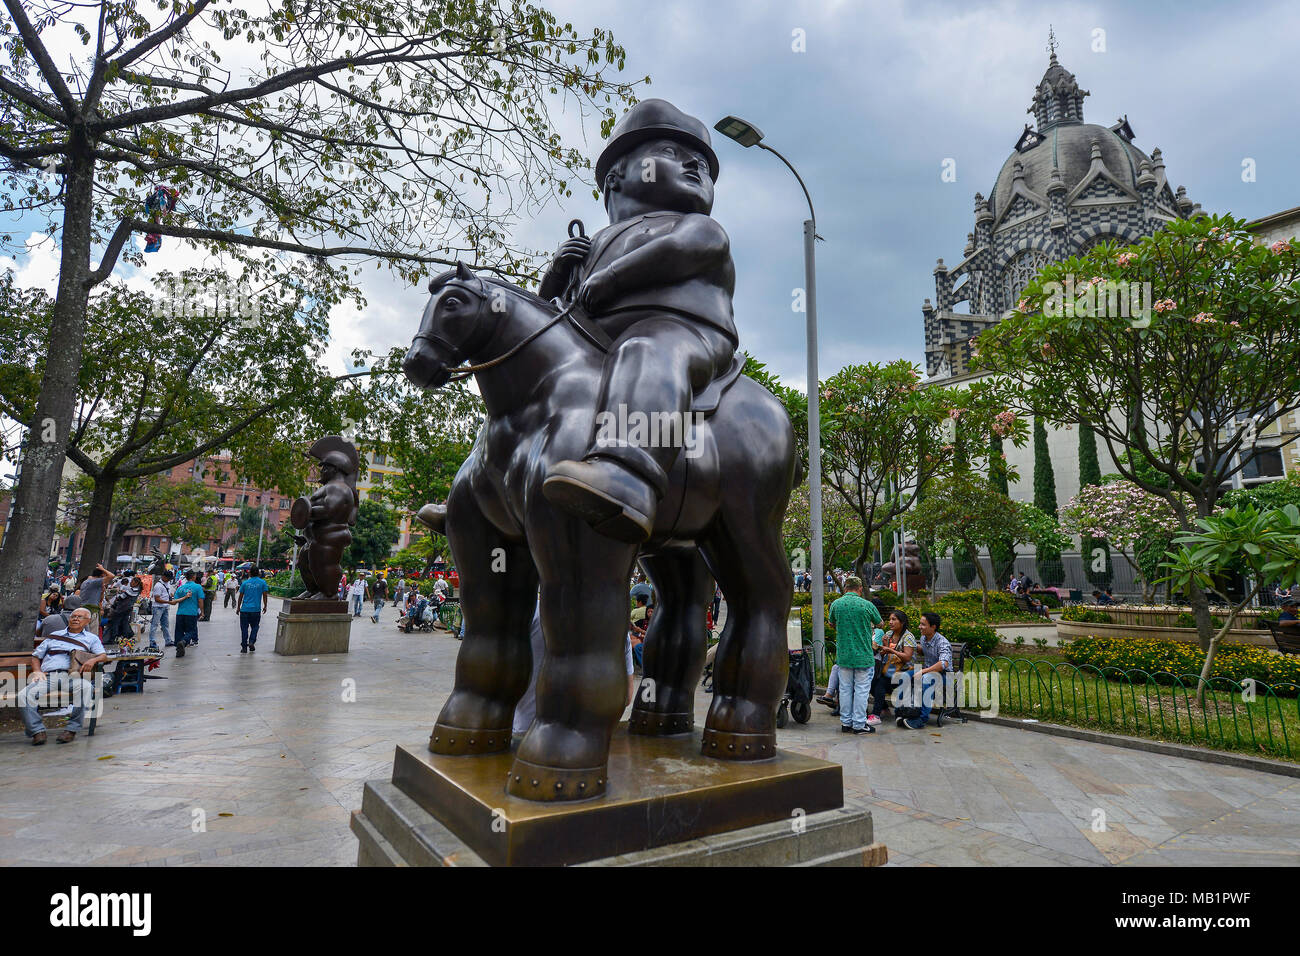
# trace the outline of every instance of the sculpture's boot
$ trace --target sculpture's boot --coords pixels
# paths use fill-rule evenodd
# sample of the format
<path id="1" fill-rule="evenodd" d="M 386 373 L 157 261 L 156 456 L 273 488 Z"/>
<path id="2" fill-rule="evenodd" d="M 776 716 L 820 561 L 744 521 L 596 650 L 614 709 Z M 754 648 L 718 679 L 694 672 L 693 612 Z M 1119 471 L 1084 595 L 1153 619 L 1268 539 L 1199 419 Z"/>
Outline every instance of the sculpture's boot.
<path id="1" fill-rule="evenodd" d="M 445 525 L 447 510 L 445 504 L 429 503 L 419 509 L 416 516 L 422 523 L 438 534 L 445 535 Z"/>
<path id="2" fill-rule="evenodd" d="M 554 464 L 543 484 L 543 494 L 552 503 L 587 522 L 598 532 L 613 539 L 630 543 L 640 543 L 650 537 L 658 502 L 656 490 L 649 481 L 609 458 L 595 458 L 581 461 L 562 460 Z"/>

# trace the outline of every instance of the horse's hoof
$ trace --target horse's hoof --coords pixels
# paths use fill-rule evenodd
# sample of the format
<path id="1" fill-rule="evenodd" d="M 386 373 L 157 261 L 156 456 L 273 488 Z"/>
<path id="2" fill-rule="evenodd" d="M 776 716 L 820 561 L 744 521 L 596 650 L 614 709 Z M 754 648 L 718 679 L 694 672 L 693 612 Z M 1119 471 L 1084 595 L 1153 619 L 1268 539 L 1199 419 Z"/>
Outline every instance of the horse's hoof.
<path id="1" fill-rule="evenodd" d="M 701 751 L 703 755 L 723 759 L 745 761 L 762 760 L 774 757 L 776 752 L 776 734 L 750 734 L 721 731 L 706 727 L 703 734 Z"/>
<path id="2" fill-rule="evenodd" d="M 447 510 L 445 505 L 434 503 L 428 503 L 419 509 L 416 518 L 436 533 L 445 535 L 445 525 Z"/>
<path id="3" fill-rule="evenodd" d="M 430 738 L 428 748 L 433 753 L 443 755 L 471 755 L 497 753 L 510 750 L 512 735 L 511 728 L 473 729 L 450 726 L 440 722 L 435 725 Z"/>
<path id="4" fill-rule="evenodd" d="M 676 713 L 655 713 L 634 708 L 629 719 L 628 730 L 629 734 L 652 736 L 670 736 L 690 733 L 694 726 L 694 717 L 692 712 Z"/>
<path id="5" fill-rule="evenodd" d="M 543 494 L 553 504 L 585 521 L 600 534 L 626 543 L 639 544 L 650 537 L 657 500 L 653 489 L 646 482 L 613 462 L 562 461 L 555 464 L 543 483 Z"/>
<path id="6" fill-rule="evenodd" d="M 506 790 L 510 795 L 536 801 L 548 802 L 580 800 L 602 795 L 606 792 L 608 780 L 607 764 L 599 767 L 574 769 L 543 766 L 516 758 L 509 772 Z"/>

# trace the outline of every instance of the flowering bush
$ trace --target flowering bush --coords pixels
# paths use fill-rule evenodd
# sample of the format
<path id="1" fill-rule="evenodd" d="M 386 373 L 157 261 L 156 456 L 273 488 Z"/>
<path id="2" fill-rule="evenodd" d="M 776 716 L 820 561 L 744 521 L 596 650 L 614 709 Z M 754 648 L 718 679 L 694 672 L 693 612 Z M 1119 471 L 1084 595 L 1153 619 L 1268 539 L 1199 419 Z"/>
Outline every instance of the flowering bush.
<path id="1" fill-rule="evenodd" d="M 1164 640 L 1089 637 L 1076 639 L 1060 649 L 1065 659 L 1076 666 L 1090 665 L 1099 668 L 1118 668 L 1122 670 L 1141 670 L 1151 675 L 1162 673 L 1181 677 L 1185 686 L 1194 687 L 1205 660 L 1205 654 L 1196 644 Z M 1296 697 L 1300 676 L 1300 658 L 1273 653 L 1263 648 L 1239 644 L 1225 644 L 1220 646 L 1213 662 L 1210 676 L 1240 682 L 1249 679 L 1272 686 L 1279 696 Z M 1162 683 L 1174 683 L 1169 677 L 1155 678 Z M 1113 680 L 1119 675 L 1108 674 Z"/>

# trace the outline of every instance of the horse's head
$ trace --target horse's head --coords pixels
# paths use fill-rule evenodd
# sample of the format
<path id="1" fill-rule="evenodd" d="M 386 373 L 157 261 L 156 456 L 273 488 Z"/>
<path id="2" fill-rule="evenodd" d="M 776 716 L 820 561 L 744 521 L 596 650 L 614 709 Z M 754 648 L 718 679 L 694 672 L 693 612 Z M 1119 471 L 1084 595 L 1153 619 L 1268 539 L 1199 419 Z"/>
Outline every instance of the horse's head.
<path id="1" fill-rule="evenodd" d="M 432 279 L 429 285 L 431 296 L 423 314 L 419 328 L 403 362 L 403 371 L 412 383 L 422 388 L 439 388 L 447 382 L 452 369 L 475 354 L 490 338 L 493 330 L 492 312 L 484 307 L 490 297 L 486 283 L 461 261 L 456 268 Z"/>

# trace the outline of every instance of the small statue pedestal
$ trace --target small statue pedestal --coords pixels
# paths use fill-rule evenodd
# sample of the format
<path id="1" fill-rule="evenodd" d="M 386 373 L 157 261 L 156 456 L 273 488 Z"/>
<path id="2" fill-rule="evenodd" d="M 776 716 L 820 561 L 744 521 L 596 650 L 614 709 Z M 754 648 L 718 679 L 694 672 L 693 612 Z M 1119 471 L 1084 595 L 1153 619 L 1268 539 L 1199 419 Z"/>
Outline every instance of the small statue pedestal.
<path id="1" fill-rule="evenodd" d="M 274 652 L 283 656 L 346 653 L 349 649 L 351 617 L 346 601 L 285 599 L 278 616 Z"/>
<path id="2" fill-rule="evenodd" d="M 867 804 L 844 802 L 840 765 L 779 750 L 773 760 L 757 762 L 722 761 L 700 755 L 699 732 L 669 738 L 628 735 L 625 723 L 616 730 L 609 759 L 609 789 L 604 797 L 583 801 L 540 803 L 510 796 L 504 791 L 513 753 L 453 757 L 431 754 L 424 745 L 398 745 L 392 779 L 366 782 L 361 810 L 354 812 L 350 826 L 359 841 L 358 866 L 605 865 L 872 865 L 884 862 L 885 847 L 872 843 L 872 819 Z"/>

